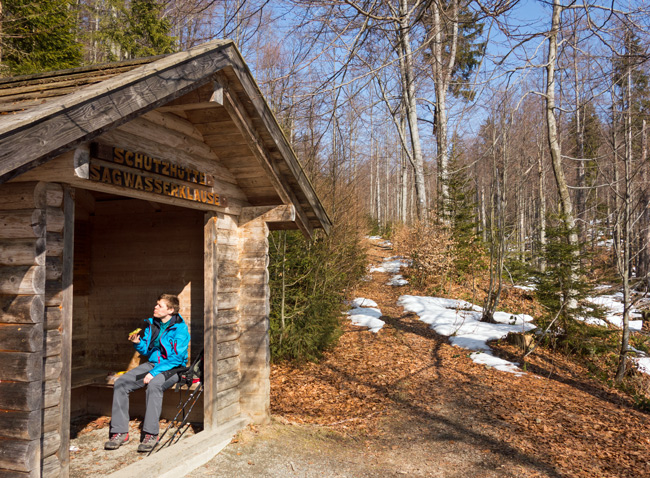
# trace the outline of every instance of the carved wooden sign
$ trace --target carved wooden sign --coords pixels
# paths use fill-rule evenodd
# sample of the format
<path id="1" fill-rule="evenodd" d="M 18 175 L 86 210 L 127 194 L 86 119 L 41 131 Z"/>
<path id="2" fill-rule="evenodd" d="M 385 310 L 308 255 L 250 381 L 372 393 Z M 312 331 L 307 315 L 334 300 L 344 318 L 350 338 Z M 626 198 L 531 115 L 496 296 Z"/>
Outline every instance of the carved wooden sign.
<path id="1" fill-rule="evenodd" d="M 177 165 L 162 159 L 151 157 L 144 153 L 129 151 L 124 149 L 93 143 L 90 150 L 89 180 L 180 199 L 217 206 L 225 206 L 225 198 L 212 191 L 214 181 L 211 175 L 188 167 Z"/>

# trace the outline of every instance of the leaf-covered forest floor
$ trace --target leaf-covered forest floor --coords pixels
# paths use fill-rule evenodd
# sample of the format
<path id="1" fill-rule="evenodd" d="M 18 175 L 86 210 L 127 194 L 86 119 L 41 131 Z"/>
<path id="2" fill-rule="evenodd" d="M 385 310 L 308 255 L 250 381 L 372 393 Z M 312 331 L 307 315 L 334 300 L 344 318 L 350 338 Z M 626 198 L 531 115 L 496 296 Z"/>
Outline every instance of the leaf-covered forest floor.
<path id="1" fill-rule="evenodd" d="M 528 358 L 527 373 L 521 377 L 472 363 L 468 351 L 450 345 L 412 314 L 406 315 L 395 305 L 404 288 L 387 286 L 388 274 L 374 273 L 372 280 L 361 285 L 353 296 L 374 299 L 382 312 L 386 325 L 376 334 L 348 324 L 337 346 L 319 363 L 300 366 L 276 365 L 272 368 L 272 414 L 282 422 L 325 426 L 345 436 L 353 436 L 377 449 L 386 458 L 408 457 L 410 464 L 395 468 L 413 476 L 545 476 L 600 477 L 650 476 L 650 416 L 635 409 L 630 398 L 593 379 L 584 367 L 562 356 L 539 349 Z M 378 263 L 395 252 L 372 245 L 369 251 L 371 262 Z M 518 351 L 512 346 L 498 345 L 498 354 L 517 360 Z"/>
<path id="2" fill-rule="evenodd" d="M 467 350 L 454 347 L 412 314 L 405 314 L 396 304 L 398 296 L 418 291 L 385 285 L 390 274 L 374 272 L 370 281 L 362 283 L 350 296 L 373 299 L 381 310 L 386 324 L 377 334 L 351 324 L 343 317 L 344 333 L 335 347 L 319 363 L 271 365 L 271 424 L 244 429 L 216 458 L 186 475 L 192 477 L 393 477 L 631 477 L 650 476 L 650 416 L 634 408 L 631 398 L 591 378 L 587 369 L 567 358 L 539 349 L 529 357 L 527 373 L 521 377 L 472 363 Z M 396 252 L 370 244 L 368 252 L 373 265 Z M 516 361 L 519 353 L 515 347 L 499 343 L 497 354 Z M 528 313 L 525 298 L 510 296 L 506 306 Z M 87 466 L 77 466 L 72 476 L 96 477 Z M 125 452 L 125 456 L 118 459 L 128 463 L 138 458 L 134 451 Z M 98 449 L 105 439 L 105 430 L 98 434 Z M 100 430 L 85 434 L 82 429 L 80 440 Z"/>

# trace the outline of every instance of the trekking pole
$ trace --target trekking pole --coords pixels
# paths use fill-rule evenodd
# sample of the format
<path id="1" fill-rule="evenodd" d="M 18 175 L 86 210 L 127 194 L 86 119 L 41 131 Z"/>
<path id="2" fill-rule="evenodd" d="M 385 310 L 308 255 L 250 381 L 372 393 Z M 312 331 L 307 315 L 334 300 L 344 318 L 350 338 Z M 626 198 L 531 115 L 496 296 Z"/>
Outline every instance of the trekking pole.
<path id="1" fill-rule="evenodd" d="M 186 407 L 190 402 L 196 393 L 199 388 L 197 388 L 187 399 L 182 405 L 172 420 L 171 420 L 154 446 L 147 456 L 151 454 L 162 440 L 167 432 L 174 424 L 181 413 L 184 413 Z"/>
<path id="2" fill-rule="evenodd" d="M 184 418 L 178 426 L 174 432 L 165 444 L 161 445 L 161 448 L 164 447 L 168 442 L 170 446 L 175 443 L 173 438 L 176 438 L 176 443 L 180 440 L 189 427 L 189 417 L 192 410 L 194 406 L 197 402 L 201 395 L 203 390 L 203 382 L 201 382 L 199 387 L 194 391 L 198 393 L 194 401 L 191 405 Z M 181 431 L 186 425 L 188 426 L 185 430 Z M 178 434 L 178 437 L 175 436 Z"/>

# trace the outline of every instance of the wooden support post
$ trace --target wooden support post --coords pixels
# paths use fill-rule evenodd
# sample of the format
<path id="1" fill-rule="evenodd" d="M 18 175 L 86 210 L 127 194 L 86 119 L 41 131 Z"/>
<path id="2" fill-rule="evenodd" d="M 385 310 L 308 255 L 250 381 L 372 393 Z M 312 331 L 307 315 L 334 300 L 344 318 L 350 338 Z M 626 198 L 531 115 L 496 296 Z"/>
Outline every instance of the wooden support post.
<path id="1" fill-rule="evenodd" d="M 62 351 L 61 356 L 62 370 L 60 375 L 61 389 L 59 435 L 60 433 L 60 446 L 58 450 L 58 455 L 61 471 L 59 475 L 66 478 L 69 474 L 70 407 L 71 391 L 72 330 L 73 312 L 73 295 L 74 227 L 75 209 L 74 190 L 68 187 L 64 188 L 64 200 L 63 204 L 64 220 L 63 240 L 64 244 L 62 260 L 62 287 L 63 291 L 61 309 Z"/>
<path id="2" fill-rule="evenodd" d="M 241 278 L 240 299 L 242 306 L 240 310 L 240 327 L 241 331 L 240 344 L 241 353 L 240 358 L 241 366 L 240 403 L 242 413 L 248 416 L 256 423 L 267 423 L 270 418 L 270 357 L 269 334 L 270 294 L 268 283 L 268 227 L 261 217 L 249 222 L 239 230 L 241 246 L 240 271 Z"/>
<path id="3" fill-rule="evenodd" d="M 204 360 L 204 430 L 214 429 L 218 426 L 217 419 L 217 411 L 218 407 L 217 398 L 217 322 L 218 312 L 217 308 L 218 300 L 217 280 L 218 276 L 217 249 L 217 218 L 215 213 L 206 213 L 204 229 Z"/>

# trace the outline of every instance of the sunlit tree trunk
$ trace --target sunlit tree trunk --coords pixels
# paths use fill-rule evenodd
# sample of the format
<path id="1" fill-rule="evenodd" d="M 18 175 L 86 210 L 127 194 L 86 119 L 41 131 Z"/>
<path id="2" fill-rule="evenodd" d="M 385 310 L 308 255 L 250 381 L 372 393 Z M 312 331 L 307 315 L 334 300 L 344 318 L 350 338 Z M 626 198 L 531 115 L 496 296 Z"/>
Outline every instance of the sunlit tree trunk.
<path id="1" fill-rule="evenodd" d="M 549 146 L 555 180 L 560 202 L 560 210 L 564 224 L 568 232 L 568 245 L 573 246 L 574 262 L 572 269 L 572 281 L 578 280 L 578 263 L 579 259 L 578 238 L 572 203 L 563 167 L 560 143 L 558 137 L 556 114 L 555 95 L 556 82 L 555 77 L 555 71 L 558 53 L 557 44 L 560 25 L 560 19 L 563 8 L 558 0 L 553 0 L 552 22 L 551 29 L 548 35 L 548 63 L 546 67 L 547 74 L 546 83 L 546 118 Z M 567 305 L 568 311 L 577 308 L 576 290 L 568 290 Z"/>

